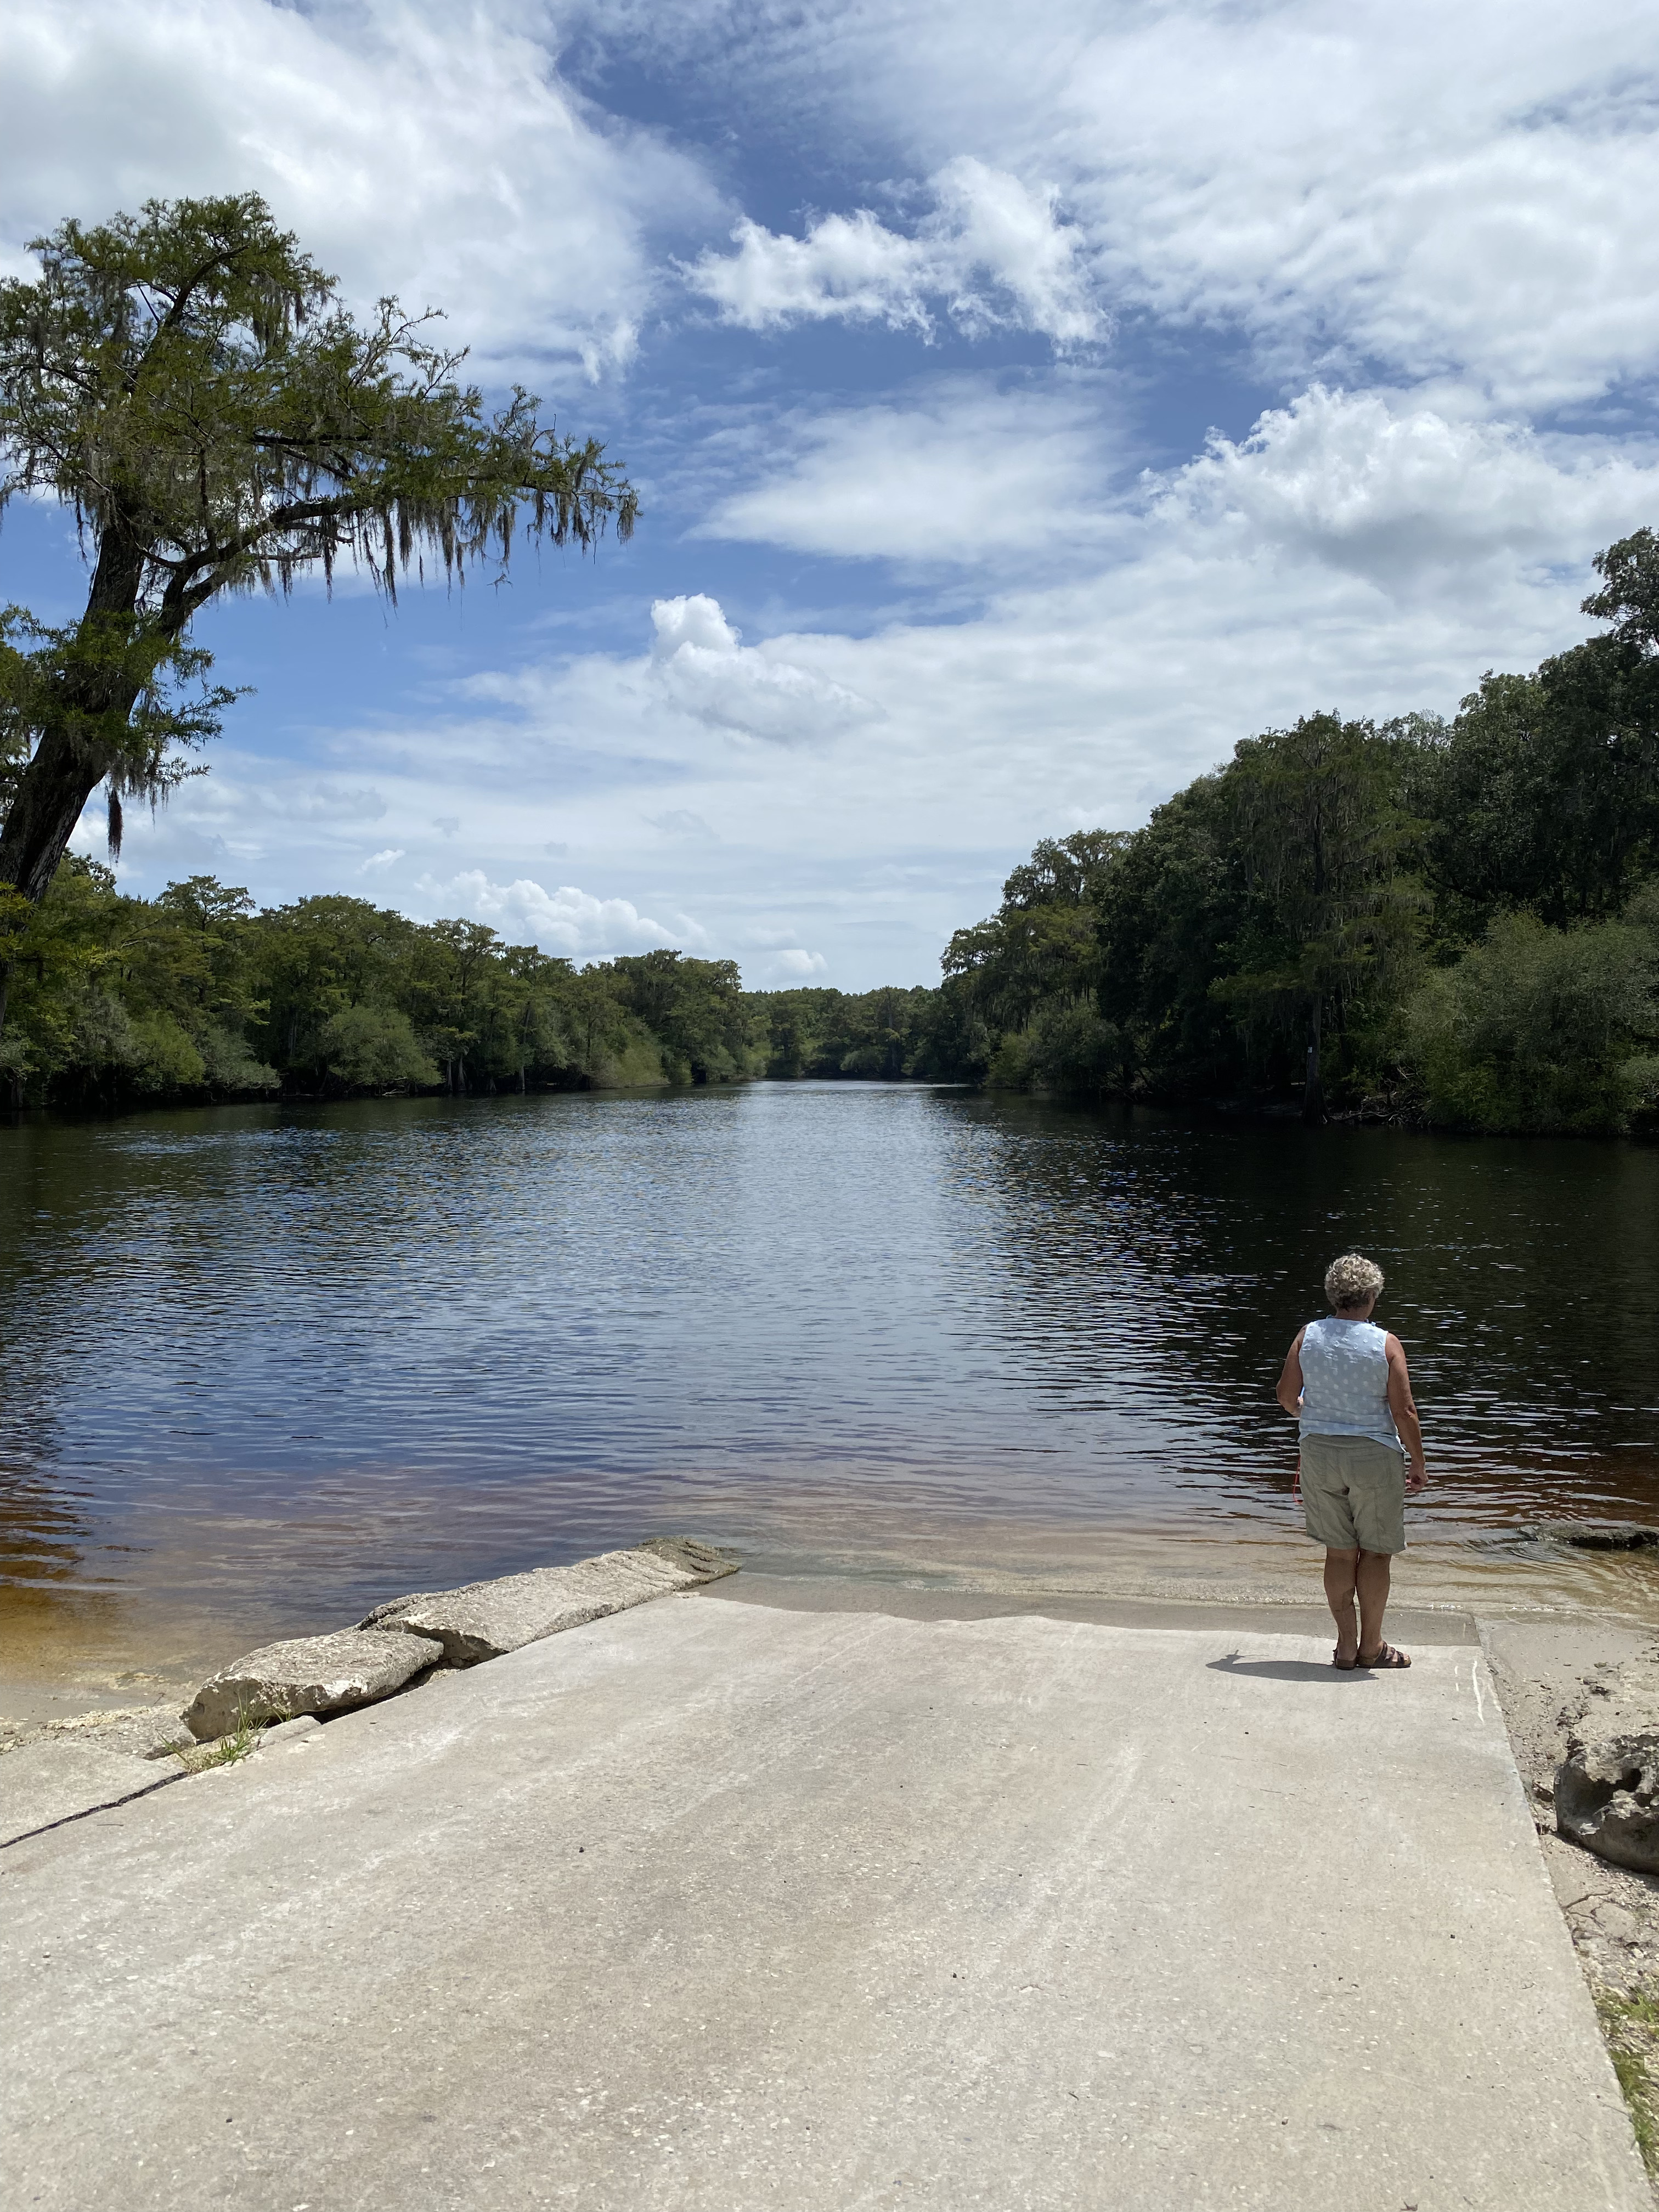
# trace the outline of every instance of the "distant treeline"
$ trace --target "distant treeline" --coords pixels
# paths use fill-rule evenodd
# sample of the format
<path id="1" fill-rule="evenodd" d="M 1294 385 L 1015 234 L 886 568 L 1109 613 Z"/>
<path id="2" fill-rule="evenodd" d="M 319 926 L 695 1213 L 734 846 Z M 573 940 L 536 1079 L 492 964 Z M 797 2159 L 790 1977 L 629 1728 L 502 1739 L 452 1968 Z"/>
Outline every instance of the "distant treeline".
<path id="1" fill-rule="evenodd" d="M 663 950 L 584 966 L 503 942 L 488 926 L 459 919 L 424 925 L 354 897 L 325 895 L 258 912 L 246 891 L 197 876 L 149 900 L 123 895 L 106 866 L 72 855 L 63 865 L 14 962 L 0 1074 L 15 1103 L 98 1109 L 149 1101 L 429 1091 L 472 1095 L 534 1089 L 696 1084 L 808 1074 L 888 1077 L 933 1071 L 919 1042 L 942 994 L 928 990 L 743 992 L 738 966 Z"/>
<path id="2" fill-rule="evenodd" d="M 422 925 L 352 898 L 324 896 L 256 913 L 246 894 L 198 877 L 148 901 L 125 896 L 100 865 L 68 861 L 18 945 L 0 1073 L 16 1103 L 113 1105 L 140 1099 L 442 1089 L 456 1092 L 823 1076 L 945 1080 L 1078 1095 L 1275 1105 L 1487 1131 L 1659 1132 L 1659 540 L 1644 530 L 1597 560 L 1605 587 L 1584 605 L 1612 629 L 1523 675 L 1487 675 L 1451 723 L 1421 715 L 1380 725 L 1322 713 L 1240 743 L 1229 763 L 1182 790 L 1136 832 L 1085 832 L 1043 843 L 1008 878 L 997 914 L 951 939 L 939 989 L 743 991 L 737 965 L 660 951 L 576 968 L 462 920 Z"/>

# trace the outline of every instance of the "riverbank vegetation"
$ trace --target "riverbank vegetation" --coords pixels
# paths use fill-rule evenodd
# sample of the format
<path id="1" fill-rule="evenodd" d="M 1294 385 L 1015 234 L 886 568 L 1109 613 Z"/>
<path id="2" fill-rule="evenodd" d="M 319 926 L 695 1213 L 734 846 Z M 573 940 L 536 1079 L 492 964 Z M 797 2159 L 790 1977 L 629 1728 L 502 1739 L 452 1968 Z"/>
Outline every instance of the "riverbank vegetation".
<path id="1" fill-rule="evenodd" d="M 459 918 L 424 924 L 354 897 L 325 895 L 258 912 L 246 891 L 198 876 L 148 900 L 123 894 L 104 864 L 70 855 L 21 939 L 0 1068 L 15 1101 L 91 1109 L 188 1097 L 325 1097 L 412 1089 L 478 1096 L 506 1091 L 724 1082 L 770 1075 L 955 1079 L 961 1060 L 952 1001 L 921 986 L 852 994 L 827 988 L 745 994 L 736 964 L 661 950 L 586 965 L 505 943 L 488 926 Z"/>
<path id="2" fill-rule="evenodd" d="M 165 1099 L 441 1090 L 454 1092 L 819 1077 L 963 1081 L 998 1088 L 1351 1115 L 1490 1132 L 1659 1133 L 1659 542 L 1645 530 L 1601 556 L 1603 589 L 1585 604 L 1610 629 L 1524 675 L 1488 674 L 1450 722 L 1420 715 L 1381 724 L 1320 713 L 1249 739 L 1130 832 L 1087 831 L 1043 842 L 1008 878 L 997 913 L 951 939 L 939 988 L 743 990 L 737 965 L 665 950 L 576 967 L 461 919 L 421 924 L 358 899 L 329 895 L 258 911 L 246 891 L 196 877 L 148 901 L 122 894 L 108 868 L 70 859 L 17 936 L 0 1073 L 15 1102 L 97 1108 Z"/>
<path id="3" fill-rule="evenodd" d="M 14 968 L 11 1018 L 0 1048 L 0 1068 L 34 1101 L 95 1109 L 144 1099 L 426 1090 L 477 1095 L 497 1091 L 734 1080 L 763 1072 L 755 1018 L 732 962 L 696 960 L 665 950 L 585 967 L 501 941 L 489 927 L 461 919 L 421 924 L 354 897 L 324 895 L 257 913 L 246 892 L 203 877 L 172 884 L 153 901 L 125 896 L 101 863 L 70 857 L 40 906 Z"/>
<path id="4" fill-rule="evenodd" d="M 1659 1124 L 1659 544 L 1645 529 L 1598 557 L 1602 587 L 1584 605 L 1612 629 L 1523 675 L 1488 674 L 1450 722 L 1420 715 L 1381 725 L 1322 713 L 1239 744 L 1231 761 L 1177 793 L 1132 834 L 1085 833 L 1045 843 L 1009 878 L 998 913 L 953 938 L 945 957 L 945 992 L 957 1000 L 960 1073 L 995 1085 L 1249 1103 L 1297 1102 L 1310 1121 L 1329 1109 L 1484 1131 L 1610 1132 Z"/>

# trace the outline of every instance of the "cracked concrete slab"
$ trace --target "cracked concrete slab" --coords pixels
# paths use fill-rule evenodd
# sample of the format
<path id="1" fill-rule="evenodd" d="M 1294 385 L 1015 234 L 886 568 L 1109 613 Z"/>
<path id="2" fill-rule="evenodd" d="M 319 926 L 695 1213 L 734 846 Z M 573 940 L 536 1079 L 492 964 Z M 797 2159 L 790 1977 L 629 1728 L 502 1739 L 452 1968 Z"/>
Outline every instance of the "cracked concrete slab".
<path id="1" fill-rule="evenodd" d="M 0 1845 L 9 1844 L 33 1832 L 149 1791 L 176 1777 L 179 1770 L 133 1754 L 59 1736 L 31 1744 L 0 1757 Z"/>

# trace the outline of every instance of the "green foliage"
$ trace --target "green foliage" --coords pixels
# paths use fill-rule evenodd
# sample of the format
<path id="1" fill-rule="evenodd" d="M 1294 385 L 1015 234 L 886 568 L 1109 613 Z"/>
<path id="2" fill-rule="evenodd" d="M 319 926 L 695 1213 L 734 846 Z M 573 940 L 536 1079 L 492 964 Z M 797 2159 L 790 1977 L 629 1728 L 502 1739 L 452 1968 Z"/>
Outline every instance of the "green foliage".
<path id="1" fill-rule="evenodd" d="M 1320 714 L 1241 744 L 1229 763 L 1178 793 L 1139 832 L 1047 841 L 1009 878 L 999 913 L 951 939 L 933 1034 L 946 1042 L 947 1071 L 1002 1088 L 1291 1102 L 1316 1119 L 1325 1106 L 1493 1131 L 1659 1132 L 1659 821 L 1650 822 L 1650 648 L 1659 618 L 1648 583 L 1659 567 L 1659 545 L 1641 536 L 1602 557 L 1608 590 L 1589 605 L 1622 626 L 1527 677 L 1488 677 L 1450 728 L 1421 715 L 1381 726 Z"/>
<path id="2" fill-rule="evenodd" d="M 742 991 L 736 965 L 661 952 L 575 969 L 569 961 L 503 944 L 489 927 L 462 919 L 423 925 L 353 897 L 325 895 L 256 914 L 246 891 L 197 876 L 148 901 L 121 896 L 106 866 L 71 857 L 40 905 L 0 898 L 0 927 L 12 919 L 13 1020 L 0 1046 L 0 1080 L 14 1101 L 108 1106 L 156 1100 L 443 1089 L 453 1093 L 738 1080 L 762 1071 L 763 1015 Z"/>
<path id="3" fill-rule="evenodd" d="M 759 1072 L 763 1062 L 753 1012 L 744 1000 L 738 967 L 734 962 L 698 960 L 673 951 L 656 950 L 644 955 L 620 957 L 608 964 L 619 1000 L 656 1039 L 672 1081 L 720 1082 L 741 1079 Z"/>
<path id="4" fill-rule="evenodd" d="M 971 995 L 986 1018 L 1004 1027 L 1018 1029 L 1056 993 L 1074 999 L 1091 994 L 1098 977 L 1098 905 L 1113 866 L 1130 840 L 1115 833 L 1085 832 L 1038 843 L 1030 861 L 1016 868 L 1005 883 L 1002 906 L 995 917 L 953 935 L 940 963 L 947 978 L 971 979 Z"/>
<path id="5" fill-rule="evenodd" d="M 52 629 L 17 607 L 0 614 L 0 878 L 34 901 L 44 896 L 86 800 L 101 781 L 108 788 L 111 851 L 119 852 L 123 797 L 161 798 L 186 770 L 179 754 L 214 734 L 233 693 L 206 683 L 209 655 L 187 642 L 194 615 L 222 593 L 288 590 L 301 571 L 354 559 L 394 599 L 400 572 L 464 576 L 470 562 L 507 563 L 517 536 L 588 545 L 609 526 L 626 538 L 636 520 L 636 496 L 595 443 L 557 435 L 522 389 L 494 414 L 459 374 L 465 356 L 429 343 L 430 316 L 411 320 L 389 299 L 362 325 L 257 196 L 148 202 L 141 212 L 89 228 L 71 220 L 32 244 L 40 274 L 0 281 L 0 507 L 15 495 L 53 497 L 74 510 L 92 565 L 86 611 L 73 625 Z"/>
<path id="6" fill-rule="evenodd" d="M 1481 944 L 1430 977 L 1404 1009 L 1405 1055 L 1418 1073 L 1431 1120 L 1485 1131 L 1613 1133 L 1648 1109 L 1653 1061 L 1643 1047 L 1659 1041 L 1659 930 L 1635 920 L 1552 930 L 1531 915 L 1514 914 L 1493 921 Z"/>
<path id="7" fill-rule="evenodd" d="M 202 1743 L 175 1744 L 172 1755 L 187 1772 L 196 1773 L 240 1763 L 258 1752 L 265 1729 L 290 1717 L 283 1705 L 269 1716 L 251 1714 L 246 1706 L 239 1706 L 235 1727 L 224 1735 Z"/>
<path id="8" fill-rule="evenodd" d="M 434 347 L 389 299 L 364 327 L 341 304 L 336 286 L 275 223 L 258 195 L 146 204 L 141 214 L 88 228 L 72 220 L 32 244 L 42 273 L 0 284 L 0 436 L 12 460 L 4 490 L 46 490 L 69 504 L 100 541 L 110 530 L 135 532 L 157 611 L 226 589 L 289 585 L 301 567 L 356 554 L 386 588 L 423 551 L 453 571 L 472 557 L 507 558 L 521 519 L 533 533 L 586 543 L 611 519 L 627 534 L 636 504 L 594 446 L 560 439 L 537 422 L 534 401 L 518 391 L 504 411 L 486 416 L 479 392 L 456 380 L 463 355 Z"/>
<path id="9" fill-rule="evenodd" d="M 1215 783 L 1227 860 L 1243 894 L 1239 930 L 1226 951 L 1228 972 L 1212 980 L 1210 992 L 1231 1009 L 1249 1041 L 1261 1024 L 1305 1033 L 1304 1104 L 1316 1117 L 1322 1109 L 1324 1025 L 1328 1014 L 1346 1018 L 1356 1002 L 1391 992 L 1416 955 L 1420 896 L 1400 863 L 1415 828 L 1401 804 L 1409 738 L 1322 714 L 1241 744 Z"/>
<path id="10" fill-rule="evenodd" d="M 1224 948 L 1238 936 L 1247 915 L 1242 873 L 1231 856 L 1219 777 L 1202 777 L 1154 811 L 1147 825 L 1126 842 L 1100 898 L 1099 1007 L 1126 1039 L 1124 1079 L 1154 1095 L 1214 1094 L 1239 1087 L 1247 1079 L 1246 1036 L 1214 993 L 1213 985 L 1228 972 Z"/>
<path id="11" fill-rule="evenodd" d="M 1157 1091 L 1209 1091 L 1311 1076 L 1317 1090 L 1327 1021 L 1336 1024 L 1337 1073 L 1344 1073 L 1343 1030 L 1369 1019 L 1415 968 L 1422 896 L 1403 863 L 1416 828 L 1403 803 L 1404 769 L 1420 741 L 1416 732 L 1316 715 L 1240 744 L 1228 766 L 1187 787 L 1132 836 L 1086 833 L 1045 843 L 1007 881 L 998 915 L 953 938 L 944 959 L 947 983 L 992 1037 L 983 1071 L 993 1085 L 1091 1092 L 1137 1086 Z M 1295 1067 L 1306 1042 L 1310 1061 Z"/>
<path id="12" fill-rule="evenodd" d="M 913 1077 L 957 1079 L 958 1056 L 940 1043 L 938 1020 L 942 994 L 921 988 L 883 988 L 861 994 L 848 994 L 830 987 L 803 987 L 750 995 L 750 1003 L 757 1009 L 764 1072 L 772 1078 L 847 1078 L 888 1080 Z"/>
<path id="13" fill-rule="evenodd" d="M 440 1079 L 437 1066 L 421 1048 L 408 1016 L 397 1008 L 358 1005 L 342 1007 L 327 1019 L 319 1033 L 318 1048 L 322 1066 L 347 1087 L 382 1091 L 405 1086 L 434 1086 Z"/>
<path id="14" fill-rule="evenodd" d="M 275 1068 L 256 1058 L 245 1038 L 216 1024 L 210 1024 L 199 1031 L 193 1041 L 203 1062 L 204 1079 L 210 1091 L 219 1096 L 237 1096 L 276 1091 L 281 1085 Z"/>
<path id="15" fill-rule="evenodd" d="M 1659 2182 L 1659 1996 L 1639 1986 L 1630 1993 L 1600 1984 L 1592 1988 L 1596 2012 L 1632 2123 L 1640 2154 L 1650 2178 Z"/>
<path id="16" fill-rule="evenodd" d="M 151 1012 L 129 1025 L 130 1049 L 136 1085 L 140 1091 L 173 1095 L 204 1087 L 206 1077 L 205 1060 L 177 1018 L 165 1012 Z"/>
<path id="17" fill-rule="evenodd" d="M 1427 877 L 1448 934 L 1474 938 L 1497 914 L 1522 906 L 1554 925 L 1614 915 L 1639 884 L 1659 872 L 1659 540 L 1644 529 L 1596 556 L 1605 587 L 1584 601 L 1584 611 L 1614 623 L 1613 632 L 1550 658 L 1531 676 L 1487 674 L 1439 743 L 1427 747 L 1415 793 L 1420 811 L 1433 822 L 1424 843 Z"/>
<path id="18" fill-rule="evenodd" d="M 23 607 L 0 608 L 0 820 L 9 814 L 30 761 L 35 739 L 54 716 L 76 744 L 107 757 L 108 842 L 112 858 L 122 849 L 122 798 L 137 794 L 156 804 L 189 776 L 201 773 L 173 749 L 196 747 L 220 732 L 222 712 L 238 694 L 205 680 L 212 655 L 154 629 L 84 622 L 55 629 L 41 623 Z"/>
<path id="19" fill-rule="evenodd" d="M 1581 611 L 1613 624 L 1612 641 L 1648 655 L 1659 651 L 1659 538 L 1651 528 L 1644 527 L 1596 555 L 1593 565 L 1603 580 L 1603 589 L 1585 598 Z"/>
<path id="20" fill-rule="evenodd" d="M 1102 1018 L 1096 1006 L 1079 1004 L 1066 1006 L 1050 1003 L 1038 1010 L 1024 1033 L 1030 1079 L 1042 1088 L 1101 1092 L 1109 1088 L 1121 1065 L 1122 1039 L 1117 1027 Z"/>
<path id="21" fill-rule="evenodd" d="M 942 1023 L 934 1026 L 941 1048 L 953 1042 L 975 1076 L 996 1087 L 1100 1092 L 1109 1086 L 1121 1062 L 1121 1033 L 1101 1012 L 1100 994 L 1104 975 L 1103 915 L 1113 884 L 1135 841 L 1121 834 L 1095 831 L 1042 842 L 1005 883 L 1003 902 L 995 916 L 953 935 L 944 956 L 945 994 L 956 1012 L 954 1040 Z"/>

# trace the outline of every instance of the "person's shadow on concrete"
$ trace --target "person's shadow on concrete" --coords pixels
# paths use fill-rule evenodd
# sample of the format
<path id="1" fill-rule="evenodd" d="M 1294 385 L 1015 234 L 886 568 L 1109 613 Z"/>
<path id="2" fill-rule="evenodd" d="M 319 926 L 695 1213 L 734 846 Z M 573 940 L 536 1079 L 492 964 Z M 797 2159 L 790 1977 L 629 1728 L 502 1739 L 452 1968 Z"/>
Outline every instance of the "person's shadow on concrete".
<path id="1" fill-rule="evenodd" d="M 1369 1669 L 1340 1669 L 1328 1663 L 1283 1660 L 1250 1660 L 1231 1654 L 1206 1663 L 1208 1669 L 1267 1680 L 1290 1681 L 1316 1681 L 1347 1684 L 1369 1678 Z"/>

